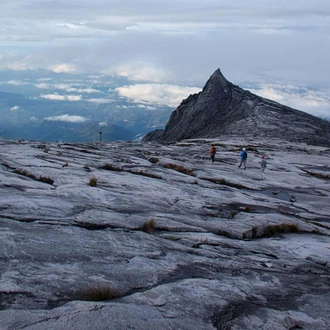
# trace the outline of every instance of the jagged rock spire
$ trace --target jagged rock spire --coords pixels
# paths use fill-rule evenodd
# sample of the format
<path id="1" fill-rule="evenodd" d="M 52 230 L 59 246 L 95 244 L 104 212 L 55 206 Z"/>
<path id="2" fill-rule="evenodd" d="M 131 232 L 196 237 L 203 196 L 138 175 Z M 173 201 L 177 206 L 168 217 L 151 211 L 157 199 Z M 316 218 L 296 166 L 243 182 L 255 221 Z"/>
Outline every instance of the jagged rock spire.
<path id="1" fill-rule="evenodd" d="M 250 138 L 264 137 L 269 138 L 280 138 L 295 141 L 310 143 L 316 145 L 330 145 L 330 122 L 313 116 L 298 110 L 293 109 L 275 102 L 258 96 L 242 89 L 228 81 L 218 68 L 210 77 L 200 93 L 191 95 L 180 104 L 172 113 L 164 129 L 148 133 L 143 139 L 144 142 L 152 141 L 159 142 L 175 142 L 183 139 L 198 138 L 215 138 L 229 135 Z M 308 126 L 308 130 L 300 129 Z"/>
<path id="2" fill-rule="evenodd" d="M 225 88 L 229 86 L 227 85 L 231 83 L 224 77 L 224 76 L 221 72 L 219 68 L 210 76 L 210 77 L 208 81 L 205 86 L 209 84 L 208 83 L 212 81 L 214 83 L 219 85 L 223 88 Z"/>

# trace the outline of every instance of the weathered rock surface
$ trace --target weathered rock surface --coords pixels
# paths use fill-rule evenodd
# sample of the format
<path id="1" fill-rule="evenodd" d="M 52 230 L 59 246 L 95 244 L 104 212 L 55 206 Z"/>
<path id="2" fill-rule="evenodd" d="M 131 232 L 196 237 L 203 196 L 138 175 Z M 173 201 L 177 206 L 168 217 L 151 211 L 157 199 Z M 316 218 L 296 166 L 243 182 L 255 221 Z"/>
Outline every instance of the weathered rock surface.
<path id="1" fill-rule="evenodd" d="M 1 168 L 0 173 L 0 330 L 27 329 L 31 330 L 58 329 L 248 329 L 330 329 L 330 271 L 330 148 L 273 140 L 232 140 L 189 140 L 172 145 L 163 145 L 135 143 L 53 144 L 0 141 Z M 249 152 L 247 171 L 237 167 L 239 153 L 243 145 Z M 112 300 L 98 301 L 90 295 L 95 289 L 116 294 Z M 258 161 L 263 153 L 268 161 L 265 180 L 260 180 Z M 218 153 L 214 164 L 208 159 L 210 142 L 217 144 Z M 98 179 L 95 188 L 89 185 L 93 176 Z M 155 222 L 154 231 L 149 223 L 152 218 Z"/>
<path id="2" fill-rule="evenodd" d="M 275 102 L 258 96 L 240 88 L 227 80 L 218 69 L 211 76 L 200 93 L 191 95 L 180 104 L 172 113 L 164 130 L 157 130 L 149 133 L 144 137 L 143 142 L 171 142 L 194 138 L 209 138 L 231 136 L 256 139 L 261 138 L 281 138 L 289 141 L 309 143 L 307 144 L 330 146 L 330 122 L 313 116 L 301 111 L 293 109 Z"/>

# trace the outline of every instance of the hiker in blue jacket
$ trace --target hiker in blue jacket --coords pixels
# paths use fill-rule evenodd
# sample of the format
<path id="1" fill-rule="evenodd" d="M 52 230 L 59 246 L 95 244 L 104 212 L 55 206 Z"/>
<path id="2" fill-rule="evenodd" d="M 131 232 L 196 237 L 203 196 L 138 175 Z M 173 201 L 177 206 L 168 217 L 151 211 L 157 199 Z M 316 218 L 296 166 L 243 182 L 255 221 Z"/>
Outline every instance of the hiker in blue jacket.
<path id="1" fill-rule="evenodd" d="M 246 148 L 243 148 L 241 154 L 240 152 L 240 157 L 241 159 L 240 163 L 238 167 L 239 167 L 240 169 L 243 164 L 243 169 L 246 170 L 246 165 L 247 155 Z"/>

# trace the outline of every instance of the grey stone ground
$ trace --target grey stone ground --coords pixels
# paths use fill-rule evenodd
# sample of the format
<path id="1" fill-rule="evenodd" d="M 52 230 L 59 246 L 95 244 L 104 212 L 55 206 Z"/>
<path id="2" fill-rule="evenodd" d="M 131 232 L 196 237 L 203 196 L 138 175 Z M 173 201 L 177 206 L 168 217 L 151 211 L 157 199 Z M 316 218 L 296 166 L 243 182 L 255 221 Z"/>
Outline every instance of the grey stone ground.
<path id="1" fill-rule="evenodd" d="M 330 148 L 280 142 L 232 140 L 225 141 L 209 140 L 190 141 L 164 146 L 137 143 L 53 144 L 34 142 L 0 141 L 1 166 L 0 171 L 0 329 L 252 329 L 329 329 L 330 273 L 330 202 Z M 102 302 L 86 301 L 83 292 L 95 288 L 108 288 L 121 293 L 119 298 Z M 247 170 L 238 169 L 238 155 L 243 145 L 249 152 Z M 259 163 L 262 154 L 268 162 L 265 181 L 260 179 Z M 208 154 L 211 141 L 217 144 L 216 162 L 212 164 Z M 152 218 L 155 222 L 155 230 L 148 234 L 141 229 Z M 97 179 L 97 187 L 88 185 L 94 175 Z"/>

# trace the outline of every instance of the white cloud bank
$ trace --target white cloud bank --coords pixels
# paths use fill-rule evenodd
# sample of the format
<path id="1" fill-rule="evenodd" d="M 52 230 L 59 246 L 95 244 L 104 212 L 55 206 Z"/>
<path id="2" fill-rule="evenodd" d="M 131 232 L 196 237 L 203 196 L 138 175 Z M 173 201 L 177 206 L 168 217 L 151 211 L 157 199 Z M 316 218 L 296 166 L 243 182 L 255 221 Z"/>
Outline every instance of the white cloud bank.
<path id="1" fill-rule="evenodd" d="M 330 118 L 330 91 L 317 91 L 306 88 L 299 88 L 295 86 L 289 85 L 285 86 L 278 84 L 261 84 L 258 88 L 252 89 L 248 89 L 253 93 L 266 98 L 277 102 L 281 104 L 286 105 L 293 108 L 304 111 L 316 116 L 325 117 Z"/>
<path id="2" fill-rule="evenodd" d="M 50 94 L 43 94 L 39 96 L 42 98 L 51 100 L 66 101 L 80 101 L 82 100 L 82 96 L 80 95 L 68 95 Z"/>
<path id="3" fill-rule="evenodd" d="M 76 123 L 81 123 L 86 121 L 88 120 L 84 117 L 76 115 L 71 115 L 65 114 L 63 115 L 48 117 L 43 118 L 48 121 L 58 121 Z"/>
<path id="4" fill-rule="evenodd" d="M 59 75 L 85 73 L 96 76 L 100 74 L 118 75 L 134 82 L 197 86 L 201 86 L 219 66 L 228 79 L 237 85 L 247 80 L 254 84 L 260 76 L 267 77 L 267 83 L 279 80 L 283 85 L 295 84 L 299 87 L 309 85 L 312 93 L 315 88 L 329 90 L 330 55 L 330 0 L 270 0 L 266 1 L 258 0 L 202 0 L 113 1 L 97 0 L 93 1 L 81 0 L 78 7 L 75 0 L 59 1 L 61 2 L 12 0 L 9 5 L 2 6 L 0 13 L 0 70 L 49 70 Z M 153 98 L 173 107 L 181 96 L 171 101 L 159 91 Z M 120 92 L 136 99 L 141 98 L 126 87 Z M 144 99 L 153 103 L 152 97 L 145 95 Z M 294 108 L 302 108 L 298 98 Z M 321 111 L 327 106 L 319 101 Z M 89 93 L 77 90 L 68 93 Z M 61 96 L 48 96 L 56 99 Z"/>
<path id="5" fill-rule="evenodd" d="M 68 93 L 85 93 L 89 94 L 96 93 L 103 93 L 103 92 L 94 88 L 89 87 L 81 88 L 73 87 L 77 85 L 64 84 L 64 83 L 59 84 L 39 83 L 38 84 L 34 84 L 34 86 L 40 89 L 64 90 L 65 91 Z"/>
<path id="6" fill-rule="evenodd" d="M 112 103 L 115 101 L 113 99 L 99 98 L 92 98 L 84 100 L 91 103 L 101 104 L 105 104 Z"/>
<path id="7" fill-rule="evenodd" d="M 165 84 L 135 84 L 116 88 L 115 90 L 120 96 L 128 98 L 132 100 L 137 103 L 148 103 L 162 105 L 166 105 L 172 107 L 176 107 L 180 104 L 182 100 L 187 98 L 191 94 L 199 93 L 202 89 L 195 87 L 184 87 L 175 85 Z"/>

